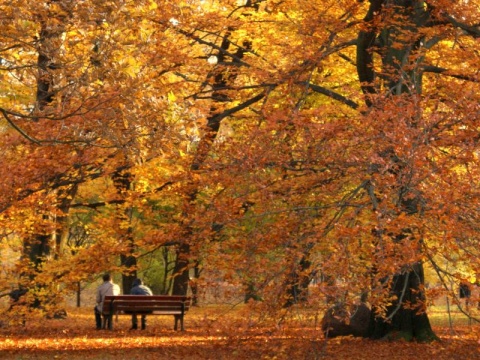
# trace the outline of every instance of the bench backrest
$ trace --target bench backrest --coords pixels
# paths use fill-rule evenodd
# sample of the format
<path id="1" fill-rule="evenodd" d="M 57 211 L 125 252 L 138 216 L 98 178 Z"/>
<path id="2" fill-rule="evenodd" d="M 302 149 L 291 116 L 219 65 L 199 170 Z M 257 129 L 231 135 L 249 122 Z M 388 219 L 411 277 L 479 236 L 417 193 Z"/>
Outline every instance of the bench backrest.
<path id="1" fill-rule="evenodd" d="M 154 311 L 161 312 L 179 312 L 183 313 L 189 309 L 192 297 L 176 295 L 155 295 L 151 296 L 145 295 L 118 295 L 116 296 L 106 296 L 104 302 L 102 311 L 105 315 L 112 312 L 125 311 L 150 312 Z"/>

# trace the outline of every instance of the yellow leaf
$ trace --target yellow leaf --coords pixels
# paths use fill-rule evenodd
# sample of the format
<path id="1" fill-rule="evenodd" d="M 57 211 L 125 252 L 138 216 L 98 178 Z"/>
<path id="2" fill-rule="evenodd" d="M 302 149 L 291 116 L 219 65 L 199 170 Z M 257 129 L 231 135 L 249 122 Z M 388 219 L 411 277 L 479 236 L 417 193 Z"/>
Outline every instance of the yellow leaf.
<path id="1" fill-rule="evenodd" d="M 155 1 L 151 1 L 149 6 L 149 10 L 154 10 L 158 8 L 158 7 Z"/>
<path id="2" fill-rule="evenodd" d="M 176 97 L 172 91 L 171 90 L 168 94 L 168 98 L 169 102 L 175 102 L 177 98 Z"/>

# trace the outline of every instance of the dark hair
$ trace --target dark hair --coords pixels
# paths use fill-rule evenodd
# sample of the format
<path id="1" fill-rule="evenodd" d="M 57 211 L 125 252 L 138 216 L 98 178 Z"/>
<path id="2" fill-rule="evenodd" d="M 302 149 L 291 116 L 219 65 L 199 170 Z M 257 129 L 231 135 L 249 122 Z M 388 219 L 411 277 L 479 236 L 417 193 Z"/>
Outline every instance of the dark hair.
<path id="1" fill-rule="evenodd" d="M 110 281 L 111 279 L 111 275 L 107 273 L 103 275 L 103 281 Z"/>
<path id="2" fill-rule="evenodd" d="M 133 282 L 133 284 L 131 284 L 135 287 L 136 286 L 143 285 L 143 281 L 139 278 L 136 278 Z"/>

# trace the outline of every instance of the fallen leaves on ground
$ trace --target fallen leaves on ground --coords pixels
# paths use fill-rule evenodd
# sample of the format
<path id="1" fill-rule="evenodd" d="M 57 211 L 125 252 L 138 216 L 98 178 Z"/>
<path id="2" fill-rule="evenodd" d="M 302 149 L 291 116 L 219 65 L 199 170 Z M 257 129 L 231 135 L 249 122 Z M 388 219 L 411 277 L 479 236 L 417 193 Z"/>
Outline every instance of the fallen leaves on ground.
<path id="1" fill-rule="evenodd" d="M 403 341 L 393 342 L 344 337 L 325 340 L 319 329 L 307 321 L 298 321 L 292 325 L 274 326 L 250 326 L 234 315 L 213 319 L 214 309 L 195 308 L 186 317 L 186 332 L 173 331 L 173 319 L 165 316 L 159 317 L 149 316 L 147 331 L 129 331 L 129 316 L 121 316 L 114 324 L 114 330 L 95 331 L 93 315 L 84 309 L 72 309 L 66 320 L 45 320 L 28 322 L 25 326 L 3 327 L 0 331 L 0 359 L 7 359 L 168 359 L 263 359 L 267 360 L 294 359 L 406 359 L 427 360 L 480 359 L 480 345 L 478 341 L 479 325 L 464 325 L 452 327 L 434 327 L 442 341 L 429 344 L 409 343 Z"/>

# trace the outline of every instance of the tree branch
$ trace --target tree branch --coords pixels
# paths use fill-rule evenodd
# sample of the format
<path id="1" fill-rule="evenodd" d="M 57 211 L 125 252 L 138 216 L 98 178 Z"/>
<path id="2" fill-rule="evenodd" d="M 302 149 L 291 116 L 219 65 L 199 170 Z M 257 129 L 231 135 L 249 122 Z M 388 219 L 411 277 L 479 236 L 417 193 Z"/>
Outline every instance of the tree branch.
<path id="1" fill-rule="evenodd" d="M 463 80 L 475 82 L 479 82 L 479 78 L 472 75 L 468 75 L 456 74 L 452 73 L 447 69 L 435 66 L 430 65 L 426 65 L 424 66 L 423 67 L 423 71 L 426 72 L 433 73 L 442 74 L 446 76 L 452 77 Z"/>
<path id="2" fill-rule="evenodd" d="M 0 111 L 8 123 L 19 133 L 25 138 L 31 142 L 36 143 L 34 144 L 40 145 L 41 141 L 28 135 L 25 131 L 15 124 L 15 123 L 10 117 L 8 113 L 5 109 L 1 108 L 0 107 Z"/>
<path id="3" fill-rule="evenodd" d="M 316 92 L 327 96 L 344 104 L 354 109 L 358 109 L 359 105 L 355 102 L 338 93 L 324 87 L 317 85 L 309 83 L 301 83 L 306 85 L 311 89 Z"/>
<path id="4" fill-rule="evenodd" d="M 373 65 L 373 52 L 372 48 L 374 45 L 377 35 L 377 31 L 373 23 L 375 15 L 379 13 L 383 4 L 384 0 L 370 0 L 370 7 L 364 19 L 364 28 L 366 29 L 359 32 L 357 43 L 357 71 L 363 93 L 366 95 L 374 94 L 377 93 L 373 84 L 375 76 Z M 365 102 L 368 106 L 372 106 L 372 102 L 367 95 Z"/>
<path id="5" fill-rule="evenodd" d="M 208 119 L 207 126 L 211 134 L 210 135 L 207 133 L 202 139 L 200 143 L 196 154 L 191 166 L 191 170 L 198 170 L 206 158 L 211 144 L 214 138 L 215 137 L 211 135 L 217 133 L 220 126 L 221 121 L 225 118 L 236 113 L 237 112 L 242 110 L 257 102 L 266 96 L 268 92 L 263 92 L 259 94 L 241 104 L 234 107 L 226 110 L 218 114 L 213 115 Z"/>
<path id="6" fill-rule="evenodd" d="M 476 26 L 471 26 L 461 22 L 457 20 L 453 17 L 450 15 L 445 15 L 445 18 L 453 25 L 461 29 L 467 33 L 475 38 L 479 38 L 480 36 L 480 29 Z"/>

